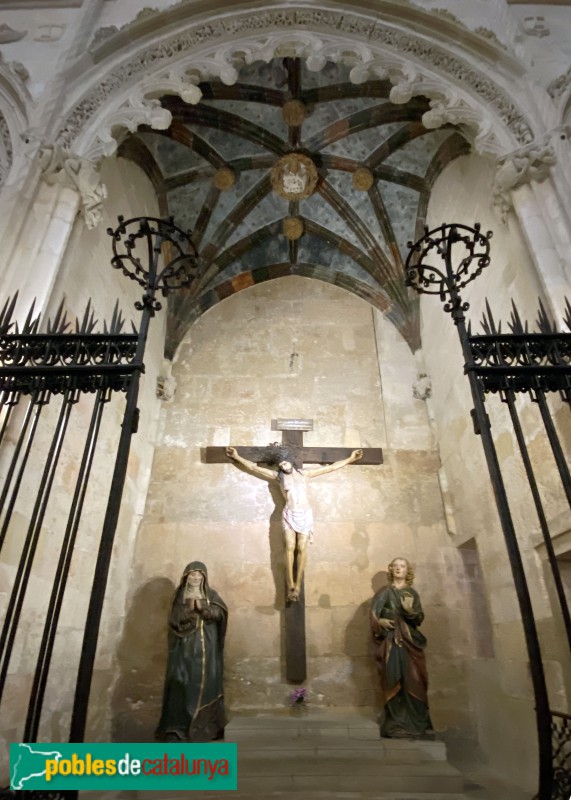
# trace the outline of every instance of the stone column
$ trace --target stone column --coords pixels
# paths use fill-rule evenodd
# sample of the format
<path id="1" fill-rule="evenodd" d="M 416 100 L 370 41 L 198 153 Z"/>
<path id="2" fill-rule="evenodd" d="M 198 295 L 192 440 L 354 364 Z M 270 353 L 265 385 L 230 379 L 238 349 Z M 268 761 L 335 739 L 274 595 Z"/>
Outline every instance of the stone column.
<path id="1" fill-rule="evenodd" d="M 41 149 L 38 158 L 42 179 L 37 181 L 35 195 L 26 205 L 25 221 L 21 226 L 7 263 L 4 268 L 3 296 L 12 295 L 18 290 L 20 299 L 18 305 L 19 315 L 25 315 L 33 299 L 36 300 L 36 312 L 41 312 L 48 300 L 70 237 L 77 213 L 81 210 L 87 228 L 94 228 L 101 219 L 102 202 L 106 195 L 106 189 L 99 181 L 99 175 L 92 162 L 68 155 L 51 147 Z"/>
<path id="2" fill-rule="evenodd" d="M 512 209 L 515 213 L 544 291 L 548 309 L 558 326 L 563 326 L 563 298 L 571 293 L 571 220 L 556 190 L 549 171 L 556 161 L 555 152 L 551 145 L 534 145 L 500 160 L 496 174 L 493 198 L 494 205 L 498 208 L 504 221 Z"/>
<path id="3" fill-rule="evenodd" d="M 514 208 L 521 226 L 523 234 L 536 267 L 553 315 L 558 326 L 563 326 L 563 302 L 566 295 L 571 299 L 571 232 L 568 218 L 550 181 L 539 183 L 532 181 L 517 188 L 513 193 Z"/>

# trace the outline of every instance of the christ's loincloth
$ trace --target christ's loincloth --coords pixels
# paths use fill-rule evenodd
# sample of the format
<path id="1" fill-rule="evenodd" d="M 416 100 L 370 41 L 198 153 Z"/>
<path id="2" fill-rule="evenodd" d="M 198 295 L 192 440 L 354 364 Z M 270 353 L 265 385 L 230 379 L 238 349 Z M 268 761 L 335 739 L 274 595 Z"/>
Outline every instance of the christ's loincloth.
<path id="1" fill-rule="evenodd" d="M 311 508 L 293 511 L 286 506 L 283 510 L 282 517 L 283 526 L 285 531 L 291 530 L 299 535 L 305 536 L 311 539 L 313 532 L 313 516 Z"/>

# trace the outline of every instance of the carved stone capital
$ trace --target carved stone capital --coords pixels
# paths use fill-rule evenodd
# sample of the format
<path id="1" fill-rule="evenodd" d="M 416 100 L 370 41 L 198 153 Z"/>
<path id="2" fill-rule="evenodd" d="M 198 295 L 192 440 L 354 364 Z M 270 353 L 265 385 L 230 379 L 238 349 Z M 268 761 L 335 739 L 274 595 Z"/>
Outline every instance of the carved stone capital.
<path id="1" fill-rule="evenodd" d="M 6 23 L 2 23 L 0 26 L 0 44 L 4 44 L 16 42 L 20 40 L 27 34 L 27 30 L 19 31 L 12 28 Z"/>
<path id="2" fill-rule="evenodd" d="M 511 153 L 499 159 L 494 180 L 492 203 L 498 210 L 504 222 L 513 205 L 512 191 L 525 183 L 533 180 L 540 182 L 547 178 L 551 168 L 556 162 L 556 155 L 553 147 L 547 140 Z"/>
<path id="3" fill-rule="evenodd" d="M 568 71 L 552 81 L 547 88 L 549 94 L 556 102 L 559 101 L 562 96 L 566 94 L 571 87 L 571 66 Z"/>
<path id="4" fill-rule="evenodd" d="M 425 401 L 431 397 L 432 391 L 432 386 L 430 377 L 425 373 L 421 373 L 413 384 L 412 386 L 414 399 Z"/>
<path id="5" fill-rule="evenodd" d="M 109 156 L 115 153 L 118 143 L 112 133 L 113 129 L 126 129 L 133 134 L 142 124 L 158 130 L 167 130 L 172 120 L 172 114 L 167 109 L 163 108 L 158 99 L 146 99 L 138 92 L 129 97 L 127 101 L 109 114 L 99 129 L 97 135 L 97 146 L 89 154 L 89 160 L 96 162 L 103 156 Z M 177 93 L 188 103 L 187 96 L 178 88 Z"/>
<path id="6" fill-rule="evenodd" d="M 551 31 L 546 25 L 545 17 L 538 15 L 525 16 L 523 22 L 523 29 L 527 35 L 542 38 L 550 35 Z"/>
<path id="7" fill-rule="evenodd" d="M 58 184 L 71 188 L 78 192 L 81 200 L 81 208 L 85 223 L 89 230 L 95 228 L 102 219 L 103 202 L 107 195 L 107 188 L 101 183 L 99 173 L 95 165 L 86 159 L 68 154 L 57 146 L 46 146 L 40 149 L 38 156 L 44 180 L 51 185 Z"/>
<path id="8" fill-rule="evenodd" d="M 161 400 L 165 402 L 169 402 L 173 400 L 176 392 L 177 384 L 176 380 L 172 375 L 172 362 L 164 358 L 161 373 L 157 378 L 156 391 L 156 396 Z"/>
<path id="9" fill-rule="evenodd" d="M 200 89 L 192 83 L 169 80 L 150 81 L 143 87 L 139 87 L 109 106 L 106 115 L 101 119 L 91 122 L 88 117 L 85 118 L 86 130 L 75 142 L 73 148 L 90 161 L 97 163 L 103 157 L 113 155 L 117 149 L 118 143 L 116 136 L 118 130 L 128 131 L 134 133 L 140 126 L 145 125 L 157 130 L 167 130 L 172 120 L 172 114 L 161 105 L 155 96 L 147 98 L 144 94 L 178 94 L 185 102 L 196 103 L 201 97 Z M 68 148 L 67 141 L 71 144 L 72 139 L 66 136 L 58 141 L 58 145 Z M 84 140 L 89 141 L 89 145 L 85 148 Z"/>

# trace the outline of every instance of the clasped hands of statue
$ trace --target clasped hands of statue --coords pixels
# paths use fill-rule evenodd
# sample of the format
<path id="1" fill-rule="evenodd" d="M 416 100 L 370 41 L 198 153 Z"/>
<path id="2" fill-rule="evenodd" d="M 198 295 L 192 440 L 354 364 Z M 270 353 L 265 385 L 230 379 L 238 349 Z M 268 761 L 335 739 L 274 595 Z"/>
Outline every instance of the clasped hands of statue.
<path id="1" fill-rule="evenodd" d="M 191 614 L 197 614 L 205 621 L 209 621 L 216 618 L 216 612 L 212 610 L 205 601 L 204 599 L 189 597 L 185 600 L 185 602 L 187 609 L 187 613 Z"/>

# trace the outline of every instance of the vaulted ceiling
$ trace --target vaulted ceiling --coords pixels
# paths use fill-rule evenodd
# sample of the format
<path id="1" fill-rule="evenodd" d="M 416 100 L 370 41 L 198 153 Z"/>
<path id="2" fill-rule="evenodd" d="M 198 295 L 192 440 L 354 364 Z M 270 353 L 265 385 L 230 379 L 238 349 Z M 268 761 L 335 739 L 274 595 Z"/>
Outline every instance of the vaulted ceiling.
<path id="1" fill-rule="evenodd" d="M 350 83 L 348 67 L 330 63 L 320 72 L 310 72 L 301 60 L 288 58 L 244 67 L 235 86 L 215 82 L 200 85 L 203 98 L 196 107 L 169 95 L 160 102 L 172 112 L 173 122 L 168 131 L 141 130 L 123 140 L 119 154 L 137 162 L 154 182 L 163 216 L 173 215 L 178 226 L 190 230 L 199 254 L 199 277 L 185 294 L 171 300 L 168 328 L 167 355 L 172 356 L 190 324 L 203 312 L 233 293 L 265 280 L 295 274 L 335 283 L 367 300 L 391 319 L 414 350 L 419 346 L 418 301 L 405 287 L 403 273 L 408 241 L 421 235 L 431 186 L 448 161 L 470 150 L 467 141 L 451 126 L 430 132 L 421 123 L 429 101 L 418 97 L 401 106 L 389 101 L 390 82 L 381 80 L 358 84 Z M 284 177 L 284 170 L 294 181 L 290 186 Z"/>

